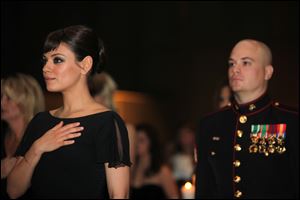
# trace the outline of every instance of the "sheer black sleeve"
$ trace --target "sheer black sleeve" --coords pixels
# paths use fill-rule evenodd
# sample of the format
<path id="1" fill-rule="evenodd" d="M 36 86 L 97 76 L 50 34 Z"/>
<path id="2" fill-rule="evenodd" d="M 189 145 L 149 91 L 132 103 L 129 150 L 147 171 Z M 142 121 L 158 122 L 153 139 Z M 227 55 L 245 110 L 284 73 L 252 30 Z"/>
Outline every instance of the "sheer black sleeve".
<path id="1" fill-rule="evenodd" d="M 110 167 L 116 168 L 127 165 L 127 166 L 131 166 L 129 151 L 129 142 L 127 129 L 124 122 L 118 114 L 113 112 L 106 120 L 106 122 L 100 132 L 96 134 L 96 157 L 98 163 L 104 163 L 108 162 Z"/>

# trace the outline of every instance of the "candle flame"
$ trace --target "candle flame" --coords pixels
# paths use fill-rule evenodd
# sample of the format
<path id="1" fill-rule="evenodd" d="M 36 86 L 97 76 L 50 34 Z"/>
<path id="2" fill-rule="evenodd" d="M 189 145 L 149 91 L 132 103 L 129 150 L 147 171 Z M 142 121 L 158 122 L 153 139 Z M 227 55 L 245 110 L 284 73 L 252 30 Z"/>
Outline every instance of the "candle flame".
<path id="1" fill-rule="evenodd" d="M 190 190 L 192 188 L 192 184 L 190 182 L 186 182 L 184 186 L 186 188 L 184 189 Z"/>

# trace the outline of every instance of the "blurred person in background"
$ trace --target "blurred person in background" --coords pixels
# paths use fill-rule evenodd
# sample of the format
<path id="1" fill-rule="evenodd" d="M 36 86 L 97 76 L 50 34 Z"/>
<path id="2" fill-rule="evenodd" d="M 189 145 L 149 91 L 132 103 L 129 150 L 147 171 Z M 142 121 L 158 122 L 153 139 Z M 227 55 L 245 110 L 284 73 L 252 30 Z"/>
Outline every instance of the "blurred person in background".
<path id="1" fill-rule="evenodd" d="M 110 74 L 104 71 L 103 72 L 93 75 L 92 79 L 89 83 L 89 87 L 91 95 L 94 97 L 95 101 L 117 112 L 116 105 L 115 107 L 114 100 L 114 95 L 117 90 L 118 86 L 117 84 Z M 134 151 L 135 147 L 135 128 L 133 124 L 127 123 L 125 122 L 128 132 L 130 148 L 130 153 L 131 163 L 134 164 L 135 162 L 135 155 Z"/>
<path id="2" fill-rule="evenodd" d="M 179 198 L 179 193 L 176 184 L 176 182 L 169 167 L 163 159 L 162 155 L 163 151 L 158 137 L 159 137 L 157 130 L 152 126 L 148 124 L 140 124 L 136 126 L 136 134 L 137 139 L 136 144 L 136 162 L 133 166 L 131 184 L 131 199 L 162 199 L 166 198 L 169 199 L 173 199 Z"/>
<path id="3" fill-rule="evenodd" d="M 192 126 L 188 124 L 181 125 L 178 129 L 177 135 L 175 143 L 175 149 L 173 153 L 170 158 L 170 161 L 172 169 L 173 175 L 175 177 L 179 190 L 187 181 L 192 182 L 192 176 L 194 175 L 195 165 L 194 153 L 195 147 L 195 130 Z"/>
<path id="4" fill-rule="evenodd" d="M 214 110 L 217 110 L 226 106 L 230 106 L 231 104 L 232 92 L 227 79 L 223 81 L 222 81 L 220 85 L 218 87 L 215 93 L 214 98 Z"/>
<path id="5" fill-rule="evenodd" d="M 6 183 L 8 174 L 10 173 L 16 162 L 15 152 L 19 145 L 23 137 L 25 129 L 32 118 L 39 112 L 44 111 L 45 107 L 45 102 L 43 92 L 39 84 L 35 78 L 29 75 L 21 73 L 17 73 L 1 79 L 1 199 L 7 199 L 9 198 L 6 191 Z M 28 193 L 22 198 L 29 197 Z"/>

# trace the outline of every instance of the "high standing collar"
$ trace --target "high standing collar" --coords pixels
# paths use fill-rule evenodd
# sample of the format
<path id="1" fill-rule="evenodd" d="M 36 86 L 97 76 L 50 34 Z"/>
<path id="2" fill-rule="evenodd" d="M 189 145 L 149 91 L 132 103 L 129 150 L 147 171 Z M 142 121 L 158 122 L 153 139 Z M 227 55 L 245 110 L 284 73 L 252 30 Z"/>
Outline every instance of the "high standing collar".
<path id="1" fill-rule="evenodd" d="M 260 111 L 267 107 L 272 103 L 271 99 L 267 93 L 264 93 L 263 95 L 256 99 L 250 102 L 243 104 L 238 104 L 235 99 L 233 99 L 232 104 L 233 109 L 238 113 L 241 114 L 246 115 L 250 115 Z"/>

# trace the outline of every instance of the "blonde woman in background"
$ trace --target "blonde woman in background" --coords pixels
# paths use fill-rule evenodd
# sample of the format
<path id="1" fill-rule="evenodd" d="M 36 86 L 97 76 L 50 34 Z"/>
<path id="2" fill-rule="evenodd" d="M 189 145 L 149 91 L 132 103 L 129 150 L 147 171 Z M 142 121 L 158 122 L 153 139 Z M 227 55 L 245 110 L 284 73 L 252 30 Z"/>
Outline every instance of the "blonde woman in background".
<path id="1" fill-rule="evenodd" d="M 89 85 L 91 94 L 97 102 L 98 102 L 113 110 L 116 110 L 115 103 L 114 105 L 113 97 L 118 87 L 117 83 L 114 80 L 111 75 L 106 72 L 102 72 L 102 73 L 94 75 Z M 126 124 L 126 125 L 128 132 L 130 147 L 130 156 L 132 164 L 134 164 L 135 155 L 134 151 L 135 147 L 135 135 L 136 133 L 134 125 L 127 123 Z"/>
<path id="2" fill-rule="evenodd" d="M 99 74 L 95 74 L 92 79 L 92 83 L 90 84 L 90 88 L 91 94 L 97 102 L 104 104 L 107 107 L 112 109 L 115 110 L 115 106 L 113 101 L 113 97 L 114 93 L 117 89 L 118 86 L 117 85 L 113 78 L 106 72 L 102 72 Z"/>
<path id="3" fill-rule="evenodd" d="M 14 155 L 19 144 L 23 137 L 24 132 L 29 122 L 33 117 L 37 113 L 44 110 L 45 106 L 45 102 L 43 93 L 41 88 L 39 84 L 32 76 L 20 73 L 15 74 L 6 78 L 1 79 L 1 199 L 8 199 L 6 191 L 6 180 L 7 176 L 15 165 L 16 159 Z"/>

